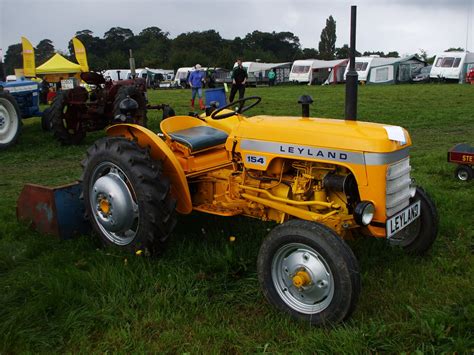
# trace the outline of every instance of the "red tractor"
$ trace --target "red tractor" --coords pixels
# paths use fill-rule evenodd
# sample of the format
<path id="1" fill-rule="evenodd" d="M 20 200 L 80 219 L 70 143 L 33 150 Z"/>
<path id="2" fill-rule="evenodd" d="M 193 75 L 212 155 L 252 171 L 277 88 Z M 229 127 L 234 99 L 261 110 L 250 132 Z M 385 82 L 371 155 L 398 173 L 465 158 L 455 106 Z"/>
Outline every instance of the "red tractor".
<path id="1" fill-rule="evenodd" d="M 65 145 L 79 144 L 84 138 L 87 132 L 101 130 L 112 123 L 132 123 L 147 126 L 147 108 L 163 109 L 164 118 L 175 114 L 167 105 L 147 106 L 146 87 L 146 80 L 138 78 L 114 82 L 108 81 L 100 74 L 93 72 L 81 73 L 81 79 L 93 88 L 89 91 L 81 86 L 59 92 L 53 102 L 50 110 L 47 115 L 50 127 L 58 140 Z"/>

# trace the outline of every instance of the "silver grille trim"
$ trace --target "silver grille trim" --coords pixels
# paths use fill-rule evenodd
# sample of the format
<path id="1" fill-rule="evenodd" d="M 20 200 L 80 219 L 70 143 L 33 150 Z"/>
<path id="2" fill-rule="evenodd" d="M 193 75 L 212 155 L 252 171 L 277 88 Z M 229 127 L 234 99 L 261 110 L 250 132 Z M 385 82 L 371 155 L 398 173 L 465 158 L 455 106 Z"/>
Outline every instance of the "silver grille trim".
<path id="1" fill-rule="evenodd" d="M 411 180 L 410 176 L 411 168 L 409 160 L 409 157 L 408 157 L 396 163 L 391 165 L 387 168 L 386 179 L 386 216 L 391 217 L 409 205 Z"/>

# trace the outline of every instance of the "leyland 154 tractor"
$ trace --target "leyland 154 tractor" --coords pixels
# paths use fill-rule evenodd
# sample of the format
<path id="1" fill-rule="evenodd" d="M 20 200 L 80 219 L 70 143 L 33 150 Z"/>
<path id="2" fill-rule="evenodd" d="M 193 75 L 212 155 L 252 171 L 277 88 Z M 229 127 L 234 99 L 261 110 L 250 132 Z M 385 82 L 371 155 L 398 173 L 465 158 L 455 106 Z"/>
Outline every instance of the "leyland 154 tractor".
<path id="1" fill-rule="evenodd" d="M 361 287 L 357 260 L 344 240 L 363 234 L 377 238 L 384 238 L 410 252 L 423 253 L 432 245 L 437 233 L 437 213 L 433 203 L 423 189 L 416 187 L 410 175 L 411 168 L 409 156 L 411 141 L 408 132 L 400 127 L 354 121 L 301 117 L 247 116 L 241 115 L 260 101 L 260 97 L 248 97 L 198 117 L 176 116 L 162 121 L 160 135 L 135 124 L 118 124 L 108 128 L 106 137 L 99 140 L 87 151 L 82 179 L 86 210 L 95 231 L 106 245 L 117 245 L 132 251 L 143 250 L 153 253 L 160 250 L 172 232 L 179 215 L 195 211 L 228 217 L 240 215 L 281 223 L 264 240 L 258 255 L 258 277 L 266 298 L 281 310 L 316 325 L 345 320 L 355 308 Z"/>
<path id="2" fill-rule="evenodd" d="M 249 117 L 242 115 L 262 100 L 258 97 L 247 97 L 197 117 L 175 116 L 162 121 L 160 134 L 135 124 L 118 124 L 108 128 L 106 137 L 99 140 L 87 150 L 82 178 L 85 207 L 93 228 L 105 245 L 114 245 L 133 251 L 158 252 L 175 228 L 178 215 L 196 211 L 230 218 L 241 215 L 279 223 L 262 242 L 257 259 L 258 278 L 265 296 L 271 304 L 294 317 L 316 325 L 339 323 L 349 317 L 356 306 L 361 288 L 360 274 L 357 260 L 345 240 L 362 235 L 385 239 L 411 253 L 421 254 L 427 251 L 437 236 L 438 218 L 435 206 L 425 191 L 412 181 L 409 151 L 412 143 L 408 132 L 401 127 L 356 121 L 357 75 L 355 71 L 355 6 L 352 11 L 351 59 L 346 88 L 346 120 L 311 118 L 309 114 L 310 97 L 302 97 L 303 113 L 301 117 L 279 117 L 264 115 Z"/>

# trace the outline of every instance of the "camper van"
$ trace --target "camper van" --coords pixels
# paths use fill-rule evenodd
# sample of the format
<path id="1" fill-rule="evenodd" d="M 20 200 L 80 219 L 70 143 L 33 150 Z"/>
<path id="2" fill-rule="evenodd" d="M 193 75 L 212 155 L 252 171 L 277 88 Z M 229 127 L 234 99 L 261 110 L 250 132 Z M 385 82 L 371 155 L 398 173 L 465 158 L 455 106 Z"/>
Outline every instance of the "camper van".
<path id="1" fill-rule="evenodd" d="M 130 69 L 110 69 L 103 72 L 103 74 L 104 78 L 110 80 L 115 81 L 126 80 L 128 77 L 129 72 L 130 74 Z"/>
<path id="2" fill-rule="evenodd" d="M 135 74 L 136 78 L 140 78 L 145 79 L 148 87 L 155 87 L 153 88 L 162 87 L 169 87 L 171 81 L 174 77 L 174 70 L 154 69 L 147 68 L 141 69 L 135 69 Z M 133 77 L 130 70 L 126 78 L 130 79 Z M 167 85 L 161 84 L 167 82 Z"/>
<path id="3" fill-rule="evenodd" d="M 474 53 L 466 52 L 444 52 L 435 56 L 435 60 L 430 73 L 430 79 L 447 80 L 455 80 L 461 83 L 465 82 L 466 74 L 470 68 L 474 67 Z"/>
<path id="4" fill-rule="evenodd" d="M 376 66 L 388 65 L 401 60 L 398 58 L 382 58 L 378 56 L 369 56 L 365 57 L 355 57 L 355 69 L 358 74 L 358 80 L 366 82 L 368 79 L 368 77 L 371 67 Z M 349 69 L 349 64 L 346 68 L 344 75 L 345 80 L 347 73 Z"/>
<path id="5" fill-rule="evenodd" d="M 176 87 L 180 87 L 185 88 L 189 85 L 187 81 L 188 78 L 190 73 L 196 69 L 193 67 L 180 67 L 176 72 L 173 82 L 173 86 Z M 202 71 L 206 71 L 208 69 L 201 66 L 200 70 Z"/>
<path id="6" fill-rule="evenodd" d="M 290 72 L 289 79 L 290 82 L 307 83 L 311 82 L 312 69 L 317 66 L 319 62 L 324 62 L 323 60 L 311 59 L 305 60 L 298 60 L 294 61 Z"/>
<path id="7" fill-rule="evenodd" d="M 344 81 L 344 77 L 343 77 L 348 60 L 347 59 L 329 60 L 330 61 L 324 60 L 309 59 L 307 60 L 298 60 L 294 62 L 291 70 L 289 80 L 294 82 L 316 84 L 324 84 L 336 83 Z"/>

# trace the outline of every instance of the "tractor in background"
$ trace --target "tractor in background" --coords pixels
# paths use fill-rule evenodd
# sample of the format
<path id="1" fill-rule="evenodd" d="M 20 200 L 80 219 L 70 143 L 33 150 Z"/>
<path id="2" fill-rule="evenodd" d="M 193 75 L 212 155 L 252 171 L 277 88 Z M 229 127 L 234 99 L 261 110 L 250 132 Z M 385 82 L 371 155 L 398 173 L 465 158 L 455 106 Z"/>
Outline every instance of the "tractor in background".
<path id="1" fill-rule="evenodd" d="M 147 105 L 146 82 L 143 78 L 137 78 L 119 81 L 106 80 L 103 75 L 93 72 L 86 72 L 81 74 L 81 79 L 91 87 L 91 92 L 82 86 L 76 85 L 71 89 L 60 91 L 55 98 L 48 114 L 52 131 L 56 139 L 64 145 L 73 145 L 81 143 L 87 132 L 101 130 L 111 124 L 118 123 L 132 123 L 147 127 L 147 109 L 162 109 L 164 118 L 174 115 L 174 111 L 167 105 L 159 105 L 151 106 Z"/>
<path id="2" fill-rule="evenodd" d="M 0 82 L 0 150 L 3 150 L 15 144 L 21 133 L 22 119 L 39 116 L 43 116 L 39 108 L 39 83 L 28 80 L 16 80 L 18 81 Z"/>

